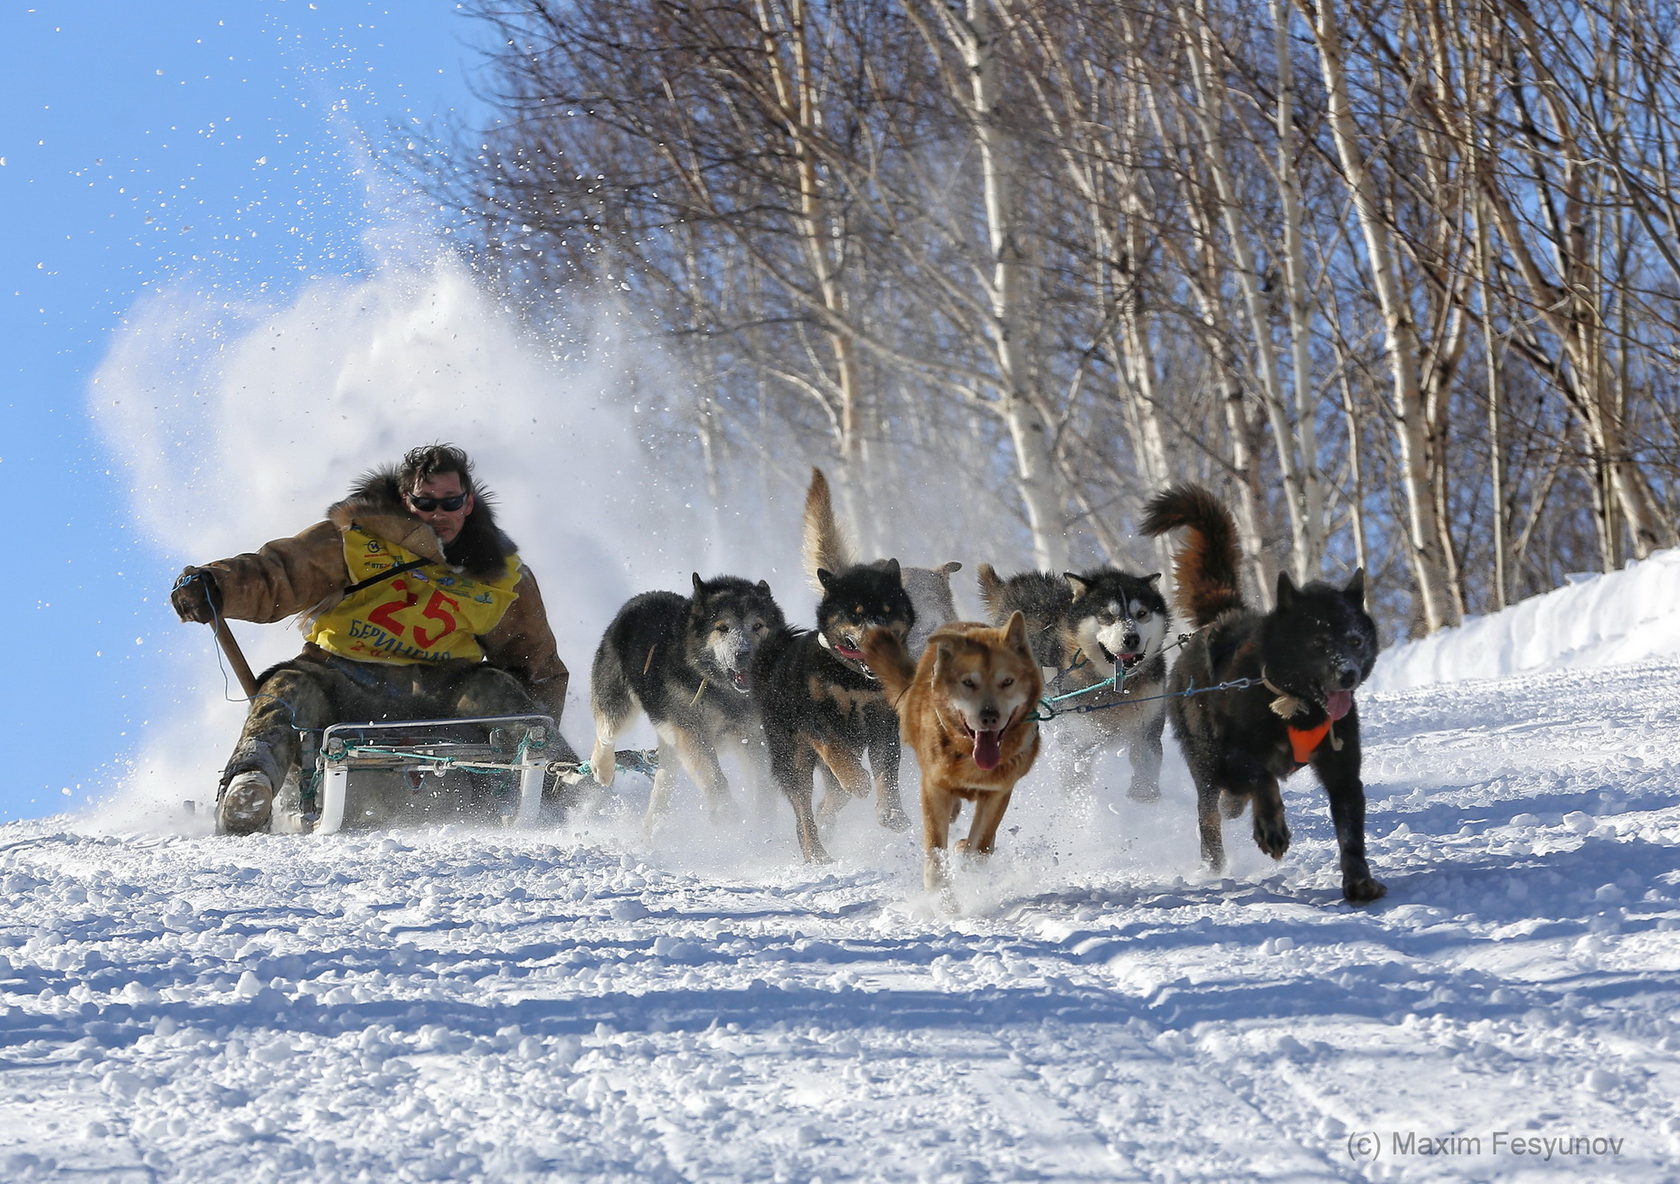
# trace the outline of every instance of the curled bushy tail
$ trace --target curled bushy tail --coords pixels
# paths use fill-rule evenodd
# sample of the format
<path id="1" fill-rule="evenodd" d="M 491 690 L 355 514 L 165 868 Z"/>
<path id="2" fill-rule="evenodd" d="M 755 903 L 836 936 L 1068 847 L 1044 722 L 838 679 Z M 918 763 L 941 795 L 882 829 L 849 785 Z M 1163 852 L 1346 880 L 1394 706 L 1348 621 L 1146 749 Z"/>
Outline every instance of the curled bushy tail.
<path id="1" fill-rule="evenodd" d="M 822 587 L 815 574 L 820 570 L 838 574 L 856 564 L 835 517 L 830 488 L 825 475 L 820 468 L 814 467 L 805 502 L 803 524 L 803 553 L 806 575 L 813 589 L 821 593 Z"/>
<path id="2" fill-rule="evenodd" d="M 1180 527 L 1186 528 L 1189 535 L 1175 556 L 1174 572 L 1181 609 L 1197 628 L 1208 624 L 1228 610 L 1246 607 L 1239 590 L 1238 555 L 1234 518 L 1217 497 L 1201 486 L 1187 483 L 1168 486 L 1148 501 L 1140 528 L 1144 534 L 1158 536 Z"/>

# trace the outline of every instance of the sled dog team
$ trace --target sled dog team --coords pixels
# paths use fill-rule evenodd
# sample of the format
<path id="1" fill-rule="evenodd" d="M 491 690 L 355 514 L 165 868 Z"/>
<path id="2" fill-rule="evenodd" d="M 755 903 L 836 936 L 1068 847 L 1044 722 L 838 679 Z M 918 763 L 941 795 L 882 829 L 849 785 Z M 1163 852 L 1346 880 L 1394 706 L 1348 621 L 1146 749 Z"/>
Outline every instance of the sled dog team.
<path id="1" fill-rule="evenodd" d="M 911 826 L 898 792 L 902 743 L 912 748 L 920 771 L 924 883 L 950 899 L 950 833 L 966 801 L 973 819 L 955 850 L 977 858 L 991 854 L 1014 788 L 1047 742 L 1067 752 L 1075 790 L 1092 794 L 1095 757 L 1124 743 L 1131 767 L 1130 798 L 1148 802 L 1158 797 L 1164 723 L 1170 717 L 1195 783 L 1202 857 L 1213 871 L 1224 867 L 1223 823 L 1251 805 L 1253 835 L 1261 851 L 1280 859 L 1291 843 L 1279 783 L 1309 764 L 1326 790 L 1337 839 L 1344 899 L 1360 904 L 1384 895 L 1366 860 L 1356 690 L 1370 673 L 1378 649 L 1374 623 L 1365 609 L 1362 571 L 1343 587 L 1279 577 L 1275 608 L 1262 614 L 1241 597 L 1236 530 L 1229 511 L 1207 490 L 1183 483 L 1161 491 L 1146 504 L 1142 530 L 1149 535 L 1185 532 L 1173 568 L 1188 639 L 1168 672 L 1172 618 L 1156 573 L 1141 576 L 1106 567 L 1080 573 L 1028 572 L 1006 577 L 981 563 L 977 582 L 989 622 L 957 622 L 949 579 L 960 563 L 924 568 L 854 556 L 836 519 L 826 478 L 814 469 L 804 508 L 804 566 L 820 597 L 813 629 L 788 625 L 766 582 L 693 575 L 691 593 L 647 592 L 627 601 L 607 628 L 593 659 L 590 694 L 595 733 L 589 768 L 601 786 L 613 784 L 615 739 L 640 711 L 652 723 L 660 750 L 646 822 L 653 829 L 668 808 L 679 765 L 698 784 L 714 816 L 735 810 L 718 752 L 763 747 L 771 780 L 792 806 L 800 848 L 807 861 L 826 861 L 821 831 L 851 797 L 872 797 L 878 823 L 895 831 Z M 1077 702 L 1084 726 L 1039 734 L 1045 696 Z"/>
<path id="2" fill-rule="evenodd" d="M 1107 567 L 1078 573 L 1029 572 L 1005 577 L 981 563 L 977 583 L 989 622 L 956 622 L 950 580 L 960 563 L 923 568 L 852 554 L 821 471 L 814 469 L 804 508 L 804 566 L 820 598 L 813 627 L 790 627 L 764 581 L 694 575 L 689 595 L 657 590 L 631 598 L 609 624 L 592 661 L 593 775 L 602 786 L 614 781 L 617 736 L 639 712 L 650 719 L 660 751 L 647 818 L 651 829 L 667 810 L 679 766 L 699 785 L 714 815 L 735 809 L 718 755 L 726 747 L 764 756 L 770 779 L 791 804 L 803 857 L 826 861 L 822 829 L 851 797 L 872 797 L 878 823 L 895 831 L 911 826 L 898 792 L 902 743 L 910 745 L 919 768 L 925 883 L 948 895 L 950 832 L 965 802 L 974 808 L 961 852 L 989 855 L 1014 789 L 1047 742 L 1065 753 L 1075 792 L 1094 793 L 1093 760 L 1123 742 L 1131 762 L 1130 797 L 1146 802 L 1158 796 L 1164 722 L 1169 716 L 1195 782 L 1202 857 L 1216 871 L 1224 866 L 1222 824 L 1249 806 L 1259 849 L 1280 858 L 1290 845 L 1279 781 L 1310 764 L 1327 793 L 1339 849 L 1344 898 L 1363 903 L 1384 894 L 1366 863 L 1356 690 L 1370 672 L 1378 649 L 1360 572 L 1343 588 L 1279 577 L 1275 608 L 1263 614 L 1242 602 L 1235 526 L 1227 509 L 1197 485 L 1172 485 L 1148 501 L 1141 529 L 1150 536 L 1184 531 L 1174 568 L 1181 613 L 1191 630 L 1169 672 L 1166 654 L 1173 623 L 1158 580 Z M 535 576 L 496 521 L 495 500 L 458 446 L 440 443 L 411 448 L 398 464 L 369 471 L 314 526 L 246 553 L 184 569 L 169 598 L 181 620 L 215 625 L 226 649 L 225 619 L 268 622 L 296 616 L 306 638 L 301 653 L 255 677 L 245 670 L 248 716 L 217 788 L 216 827 L 225 834 L 270 830 L 276 792 L 301 772 L 301 738 L 341 721 L 545 715 L 560 720 L 568 685 Z M 1083 724 L 1040 731 L 1044 705 L 1076 700 Z M 584 767 L 559 736 L 557 761 Z"/>

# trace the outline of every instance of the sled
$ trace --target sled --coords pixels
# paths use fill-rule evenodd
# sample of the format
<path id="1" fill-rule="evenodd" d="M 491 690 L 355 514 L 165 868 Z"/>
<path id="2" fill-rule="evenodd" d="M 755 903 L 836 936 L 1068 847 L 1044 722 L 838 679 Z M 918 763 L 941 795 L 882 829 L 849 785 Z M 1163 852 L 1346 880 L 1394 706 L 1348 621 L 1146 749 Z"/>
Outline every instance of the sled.
<path id="1" fill-rule="evenodd" d="M 587 762 L 551 759 L 558 730 L 548 715 L 509 716 L 336 724 L 321 733 L 307 789 L 291 784 L 279 815 L 292 814 L 297 821 L 286 829 L 328 834 L 347 828 L 374 828 L 404 821 L 500 820 L 504 825 L 531 826 L 539 822 L 545 805 L 563 810 L 571 799 L 567 792 L 593 783 Z M 622 749 L 615 754 L 618 769 L 652 776 L 656 769 L 655 752 Z"/>
<path id="2" fill-rule="evenodd" d="M 343 723 L 326 728 L 319 741 L 313 781 L 318 815 L 313 830 L 330 835 L 347 826 L 378 826 L 399 817 L 414 815 L 495 818 L 512 825 L 525 826 L 536 824 L 542 809 L 544 784 L 551 766 L 551 740 L 559 735 L 552 718 L 544 714 L 456 719 Z M 307 817 L 310 802 L 299 803 Z"/>
<path id="3" fill-rule="evenodd" d="M 373 827 L 416 813 L 442 818 L 496 817 L 515 826 L 536 824 L 543 810 L 545 783 L 555 804 L 565 806 L 565 790 L 575 791 L 592 781 L 587 762 L 551 760 L 551 754 L 566 749 L 553 717 L 540 714 L 523 715 L 336 724 L 319 734 L 302 729 L 303 763 L 287 776 L 276 797 L 272 829 L 288 833 L 335 833 L 346 826 Z M 257 679 L 226 622 L 212 602 L 214 637 L 249 700 L 260 694 Z M 615 754 L 617 768 L 652 776 L 656 768 L 656 752 L 623 749 Z"/>

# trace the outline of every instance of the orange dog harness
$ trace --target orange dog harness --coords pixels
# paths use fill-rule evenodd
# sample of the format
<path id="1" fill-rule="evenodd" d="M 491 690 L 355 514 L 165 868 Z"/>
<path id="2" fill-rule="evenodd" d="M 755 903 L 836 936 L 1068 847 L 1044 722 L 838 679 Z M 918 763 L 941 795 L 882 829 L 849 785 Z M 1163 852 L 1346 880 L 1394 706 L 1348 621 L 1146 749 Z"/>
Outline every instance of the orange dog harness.
<path id="1" fill-rule="evenodd" d="M 1292 748 L 1292 755 L 1296 765 L 1305 765 L 1330 732 L 1332 721 L 1328 717 L 1315 727 L 1302 729 L 1292 726 L 1287 728 Z"/>

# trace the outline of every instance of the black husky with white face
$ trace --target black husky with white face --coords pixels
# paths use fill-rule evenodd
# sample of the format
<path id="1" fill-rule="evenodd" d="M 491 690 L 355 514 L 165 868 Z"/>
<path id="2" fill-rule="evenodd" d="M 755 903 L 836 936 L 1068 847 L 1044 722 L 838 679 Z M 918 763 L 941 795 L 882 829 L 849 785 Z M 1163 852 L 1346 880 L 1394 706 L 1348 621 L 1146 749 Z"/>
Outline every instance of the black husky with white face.
<path id="1" fill-rule="evenodd" d="M 771 633 L 785 625 L 785 619 L 764 581 L 755 583 L 727 576 L 703 582 L 696 572 L 686 618 L 685 650 L 690 667 L 700 672 L 708 685 L 728 688 L 741 697 L 732 707 L 745 715 L 744 701 L 751 691 L 751 663 L 756 650 Z"/>
<path id="2" fill-rule="evenodd" d="M 1387 889 L 1372 877 L 1366 857 L 1359 717 L 1354 695 L 1373 667 L 1378 650 L 1376 627 L 1364 607 L 1365 581 L 1361 570 L 1343 588 L 1317 581 L 1298 587 L 1286 573 L 1278 577 L 1276 607 L 1265 614 L 1245 605 L 1238 590 L 1235 527 L 1228 510 L 1204 488 L 1180 484 L 1151 499 L 1141 529 L 1152 535 L 1185 526 L 1188 537 L 1175 562 L 1180 597 L 1199 629 L 1174 665 L 1168 689 L 1173 693 L 1251 679 L 1252 687 L 1171 698 L 1170 715 L 1197 788 L 1199 831 L 1204 862 L 1215 872 L 1224 868 L 1222 823 L 1252 801 L 1254 841 L 1267 855 L 1281 859 L 1290 844 L 1279 782 L 1310 763 L 1326 790 L 1338 841 L 1343 897 L 1356 904 L 1378 899 Z"/>
<path id="3" fill-rule="evenodd" d="M 614 777 L 614 741 L 638 709 L 645 712 L 659 738 L 660 757 L 648 817 L 650 827 L 668 806 L 676 766 L 680 764 L 700 785 L 714 814 L 730 809 L 727 785 L 716 756 L 720 742 L 757 739 L 756 703 L 750 694 L 752 661 L 763 641 L 786 624 L 767 583 L 725 576 L 703 581 L 695 572 L 692 597 L 661 591 L 641 594 L 626 603 L 608 627 L 594 657 L 590 690 L 597 737 L 590 765 L 598 782 L 610 786 Z"/>
<path id="4" fill-rule="evenodd" d="M 1035 657 L 1046 672 L 1046 692 L 1053 697 L 1073 693 L 1083 713 L 1051 733 L 1049 754 L 1068 784 L 1086 795 L 1095 793 L 1096 759 L 1103 753 L 1124 745 L 1133 774 L 1127 795 L 1138 802 L 1158 799 L 1165 712 L 1161 695 L 1166 681 L 1165 645 L 1171 624 L 1168 606 L 1158 587 L 1160 572 L 1141 577 L 1109 566 L 1078 573 L 1026 572 L 1002 579 L 988 563 L 979 567 L 979 591 L 993 625 L 1002 625 L 1015 610 L 1025 615 Z M 1091 691 L 1106 681 L 1119 689 Z"/>
<path id="5" fill-rule="evenodd" d="M 1064 575 L 1073 595 L 1065 613 L 1068 626 L 1081 651 L 1097 664 L 1099 673 L 1111 678 L 1116 665 L 1128 675 L 1151 662 L 1159 664 L 1164 675 L 1163 649 L 1169 622 L 1168 606 L 1158 587 L 1160 572 L 1141 577 L 1111 568 L 1102 568 L 1082 575 L 1069 572 Z"/>
<path id="6" fill-rule="evenodd" d="M 818 834 L 818 821 L 813 807 L 814 775 L 820 762 L 833 779 L 822 805 L 823 821 L 830 820 L 846 800 L 841 791 L 860 798 L 874 793 L 878 821 L 897 831 L 910 825 L 901 805 L 898 781 L 901 752 L 897 718 L 882 689 L 864 663 L 859 646 L 866 630 L 885 627 L 905 639 L 914 621 L 914 610 L 902 583 L 896 559 L 881 564 L 857 565 L 837 574 L 820 569 L 817 574 L 824 593 L 818 606 L 816 632 L 785 628 L 774 633 L 759 650 L 753 665 L 754 696 L 760 705 L 772 776 L 794 809 L 798 839 L 805 860 L 816 862 L 829 860 Z"/>

